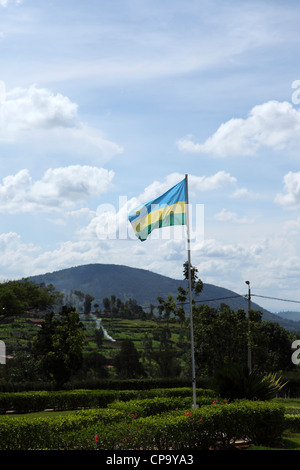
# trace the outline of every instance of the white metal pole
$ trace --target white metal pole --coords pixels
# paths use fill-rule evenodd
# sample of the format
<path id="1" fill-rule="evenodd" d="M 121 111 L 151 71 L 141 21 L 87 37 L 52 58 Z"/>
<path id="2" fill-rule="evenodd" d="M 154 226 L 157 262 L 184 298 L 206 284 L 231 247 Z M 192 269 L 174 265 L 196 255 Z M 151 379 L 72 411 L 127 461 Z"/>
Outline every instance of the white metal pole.
<path id="1" fill-rule="evenodd" d="M 190 324 L 191 346 L 192 370 L 192 376 L 193 398 L 193 403 L 192 407 L 197 408 L 198 406 L 196 402 L 196 384 L 194 350 L 194 337 L 193 326 L 192 303 L 192 290 L 191 267 L 191 260 L 190 237 L 190 232 L 189 209 L 188 185 L 188 176 L 186 173 L 185 177 L 186 183 L 186 215 L 187 237 L 188 264 L 188 270 L 189 292 L 190 314 Z"/>

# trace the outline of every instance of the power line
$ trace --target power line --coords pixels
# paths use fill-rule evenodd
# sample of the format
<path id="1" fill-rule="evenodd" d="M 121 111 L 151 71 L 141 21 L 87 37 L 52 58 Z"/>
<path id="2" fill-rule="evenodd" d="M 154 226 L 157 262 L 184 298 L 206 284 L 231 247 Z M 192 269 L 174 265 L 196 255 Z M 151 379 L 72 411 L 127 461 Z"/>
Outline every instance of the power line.
<path id="1" fill-rule="evenodd" d="M 195 300 L 195 303 L 202 303 L 218 301 L 236 298 L 242 298 L 246 300 L 248 299 L 248 295 L 246 293 L 245 295 L 237 294 L 237 295 L 207 299 L 199 300 Z M 265 296 L 251 293 L 251 297 L 257 297 L 274 300 L 295 303 L 299 303 L 300 305 L 300 300 L 296 300 L 279 298 L 269 296 Z M 158 307 L 158 305 L 150 304 L 152 305 L 144 306 L 140 306 L 143 310 L 146 309 L 152 308 L 154 309 Z M 176 302 L 177 305 L 184 305 L 189 304 L 189 302 Z"/>
<path id="2" fill-rule="evenodd" d="M 195 303 L 203 303 L 217 301 L 230 299 L 235 298 L 242 298 L 246 300 L 248 299 L 248 295 L 246 293 L 245 295 L 237 294 L 237 295 L 222 297 L 210 299 L 199 300 L 195 300 Z M 295 303 L 299 303 L 300 305 L 300 300 L 296 300 L 279 298 L 269 296 L 265 296 L 251 293 L 251 297 L 257 297 L 274 300 Z M 177 302 L 177 304 L 181 305 L 185 305 L 189 303 L 187 302 Z M 143 306 L 145 307 L 141 307 L 144 309 L 150 308 L 150 306 Z M 153 305 L 153 309 L 157 307 Z"/>
<path id="3" fill-rule="evenodd" d="M 246 297 L 241 295 L 238 294 L 238 295 L 223 297 L 212 299 L 199 300 L 195 301 L 195 303 L 199 303 L 215 301 L 230 299 L 235 298 L 237 298 Z"/>
<path id="4" fill-rule="evenodd" d="M 193 299 L 195 303 L 203 303 L 217 301 L 230 299 L 235 298 L 244 298 L 245 296 L 237 294 L 237 295 L 222 297 L 211 299 L 197 300 Z M 189 302 L 177 302 L 174 300 L 175 301 L 177 305 L 181 305 L 181 306 L 189 304 Z M 143 309 L 151 308 L 150 304 L 149 306 L 142 306 Z M 152 308 L 157 308 L 158 306 L 152 304 Z"/>
<path id="5" fill-rule="evenodd" d="M 251 296 L 254 296 L 268 299 L 281 301 L 297 303 L 300 303 L 300 301 L 288 299 L 284 299 L 280 298 L 271 297 L 255 294 L 251 294 Z"/>

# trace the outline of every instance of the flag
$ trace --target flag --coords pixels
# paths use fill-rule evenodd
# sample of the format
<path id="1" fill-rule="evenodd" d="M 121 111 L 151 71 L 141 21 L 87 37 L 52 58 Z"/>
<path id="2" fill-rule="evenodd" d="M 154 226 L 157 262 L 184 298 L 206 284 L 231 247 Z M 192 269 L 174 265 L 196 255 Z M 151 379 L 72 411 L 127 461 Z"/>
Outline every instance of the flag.
<path id="1" fill-rule="evenodd" d="M 136 235 L 141 241 L 145 241 L 150 233 L 155 229 L 176 225 L 184 225 L 186 222 L 186 179 L 184 179 L 159 197 L 139 206 L 130 212 L 128 217 Z"/>

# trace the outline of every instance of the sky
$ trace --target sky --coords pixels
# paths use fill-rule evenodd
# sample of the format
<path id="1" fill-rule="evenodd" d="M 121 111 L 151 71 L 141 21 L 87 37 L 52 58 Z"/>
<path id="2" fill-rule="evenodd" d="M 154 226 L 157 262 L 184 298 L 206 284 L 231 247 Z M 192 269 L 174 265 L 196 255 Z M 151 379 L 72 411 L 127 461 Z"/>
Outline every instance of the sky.
<path id="1" fill-rule="evenodd" d="M 182 279 L 183 265 L 187 258 L 186 227 L 156 231 L 143 243 L 135 237 L 128 220 L 128 212 L 137 205 L 160 195 L 188 175 L 191 222 L 191 260 L 203 282 L 225 287 L 243 295 L 247 294 L 246 280 L 250 281 L 252 295 L 265 296 L 253 300 L 271 311 L 300 310 L 300 304 L 265 299 L 271 297 L 300 301 L 300 166 L 299 161 L 300 125 L 300 5 L 298 1 L 176 0 L 0 0 L 0 280 L 16 279 L 90 263 L 109 263 L 141 268 L 178 279 Z"/>

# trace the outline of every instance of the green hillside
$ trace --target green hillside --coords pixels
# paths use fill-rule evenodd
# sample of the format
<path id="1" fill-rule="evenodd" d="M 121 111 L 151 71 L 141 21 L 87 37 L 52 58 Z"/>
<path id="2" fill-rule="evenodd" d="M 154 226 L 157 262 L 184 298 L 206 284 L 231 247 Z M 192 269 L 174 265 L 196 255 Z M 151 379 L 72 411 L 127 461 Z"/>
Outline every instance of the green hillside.
<path id="1" fill-rule="evenodd" d="M 84 293 L 92 295 L 97 303 L 101 305 L 103 298 L 114 295 L 124 301 L 130 298 L 135 299 L 137 303 L 145 308 L 150 306 L 150 304 L 156 305 L 158 296 L 166 297 L 170 294 L 176 297 L 178 285 L 187 287 L 186 281 L 175 279 L 145 270 L 121 265 L 105 264 L 88 264 L 30 277 L 30 279 L 38 283 L 53 284 L 58 291 L 66 294 L 73 290 L 79 290 Z M 198 301 L 217 307 L 222 303 L 229 305 L 233 310 L 242 309 L 247 310 L 248 304 L 246 297 L 230 290 L 210 284 L 205 283 Z M 293 321 L 289 319 L 278 316 L 262 308 L 257 304 L 252 301 L 251 308 L 262 311 L 264 320 L 275 321 L 286 328 L 292 331 L 300 331 L 300 321 Z"/>

